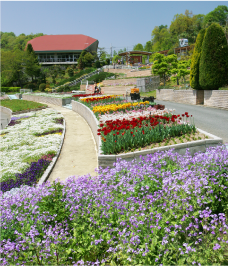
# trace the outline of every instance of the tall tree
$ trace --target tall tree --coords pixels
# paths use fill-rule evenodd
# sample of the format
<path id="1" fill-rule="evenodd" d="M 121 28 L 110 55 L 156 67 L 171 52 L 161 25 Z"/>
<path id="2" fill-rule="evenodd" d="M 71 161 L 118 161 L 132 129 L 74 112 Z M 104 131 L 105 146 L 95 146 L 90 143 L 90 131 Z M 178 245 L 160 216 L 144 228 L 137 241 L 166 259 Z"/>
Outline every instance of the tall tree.
<path id="1" fill-rule="evenodd" d="M 196 89 L 201 89 L 201 87 L 199 83 L 199 63 L 201 54 L 202 46 L 203 41 L 206 30 L 204 29 L 202 29 L 199 33 L 197 37 L 191 62 L 190 80 L 190 85 L 193 89 L 198 90 Z"/>
<path id="2" fill-rule="evenodd" d="M 133 47 L 133 51 L 143 51 L 143 45 L 140 43 L 139 43 Z"/>
<path id="3" fill-rule="evenodd" d="M 227 40 L 221 26 L 217 23 L 213 23 L 207 28 L 205 36 L 203 41 L 201 54 L 200 58 L 199 73 L 199 82 L 201 87 L 206 90 L 213 90 L 218 89 L 222 86 L 228 84 L 228 47 Z"/>
<path id="4" fill-rule="evenodd" d="M 151 41 L 147 41 L 143 49 L 144 51 L 151 52 L 152 50 L 152 42 Z"/>
<path id="5" fill-rule="evenodd" d="M 25 70 L 26 74 L 32 78 L 32 82 L 34 77 L 39 77 L 40 73 L 41 65 L 40 67 L 39 62 L 36 54 L 35 53 L 31 44 L 28 44 L 26 49 L 25 66 Z"/>
<path id="6" fill-rule="evenodd" d="M 212 11 L 207 14 L 204 19 L 204 26 L 206 27 L 210 26 L 213 22 L 220 24 L 222 26 L 226 26 L 228 22 L 228 7 L 224 5 L 220 5 L 217 7 Z"/>

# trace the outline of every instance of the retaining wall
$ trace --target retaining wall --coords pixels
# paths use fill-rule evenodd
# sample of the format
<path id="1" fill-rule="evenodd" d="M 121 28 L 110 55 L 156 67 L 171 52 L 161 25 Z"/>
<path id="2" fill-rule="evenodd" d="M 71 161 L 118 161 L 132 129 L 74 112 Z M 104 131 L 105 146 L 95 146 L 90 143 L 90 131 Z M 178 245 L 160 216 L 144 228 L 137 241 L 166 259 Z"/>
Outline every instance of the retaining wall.
<path id="1" fill-rule="evenodd" d="M 199 151 L 205 152 L 207 148 L 212 146 L 216 146 L 220 143 L 224 143 L 222 139 L 218 137 L 199 129 L 197 130 L 206 135 L 211 139 L 192 141 L 185 143 L 156 148 L 146 150 L 142 151 L 138 151 L 120 154 L 121 155 L 102 155 L 101 146 L 101 138 L 97 134 L 98 125 L 99 123 L 90 109 L 84 105 L 76 101 L 72 101 L 72 110 L 80 114 L 87 122 L 91 128 L 97 145 L 98 153 L 98 167 L 112 167 L 115 162 L 119 159 L 123 159 L 127 161 L 131 161 L 135 158 L 138 162 L 141 161 L 141 157 L 148 154 L 152 154 L 158 151 L 162 151 L 167 150 L 174 148 L 174 152 L 178 153 L 183 156 L 188 148 L 191 155 Z"/>
<path id="2" fill-rule="evenodd" d="M 157 89 L 156 92 L 156 96 L 157 100 L 170 101 L 181 103 L 185 103 L 194 105 L 199 104 L 203 104 L 206 106 L 219 108 L 228 109 L 228 91 L 226 90 L 200 90 L 202 91 L 194 90 L 185 90 L 163 89 Z"/>
<path id="3" fill-rule="evenodd" d="M 228 109 L 228 90 L 204 90 L 204 105 L 206 106 L 219 108 Z"/>
<path id="4" fill-rule="evenodd" d="M 27 95 L 23 94 L 22 97 L 23 100 L 33 101 L 36 102 L 40 102 L 52 104 L 59 106 L 63 106 L 67 104 L 71 103 L 71 98 L 67 99 L 56 98 L 52 97 L 39 96 Z"/>
<path id="5" fill-rule="evenodd" d="M 98 121 L 91 110 L 83 104 L 80 103 L 80 102 L 72 100 L 72 109 L 75 113 L 76 112 L 86 120 L 90 127 L 92 131 L 97 147 L 98 153 L 100 153 L 101 140 L 99 136 L 97 135 L 97 131 L 99 123 Z"/>
<path id="6" fill-rule="evenodd" d="M 1 106 L 0 107 L 0 112 L 1 112 L 9 116 L 9 121 L 11 118 L 12 114 L 12 110 L 8 108 Z"/>

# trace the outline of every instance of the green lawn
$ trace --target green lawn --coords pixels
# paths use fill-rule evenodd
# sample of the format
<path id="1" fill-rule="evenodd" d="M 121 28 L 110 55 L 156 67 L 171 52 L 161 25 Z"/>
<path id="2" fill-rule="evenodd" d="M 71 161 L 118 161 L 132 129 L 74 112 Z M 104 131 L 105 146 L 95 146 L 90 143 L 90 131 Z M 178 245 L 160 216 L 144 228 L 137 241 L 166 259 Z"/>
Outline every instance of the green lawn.
<path id="1" fill-rule="evenodd" d="M 30 101 L 24 100 L 19 100 L 13 99 L 15 100 L 11 100 L 5 99 L 7 100 L 2 100 L 0 101 L 1 105 L 2 106 L 6 107 L 10 109 L 14 112 L 28 110 L 30 110 L 42 107 L 47 107 L 47 105 Z"/>
<path id="2" fill-rule="evenodd" d="M 153 96 L 156 98 L 156 90 L 152 90 L 154 91 L 146 92 L 140 92 L 140 96 L 142 97 L 146 97 Z"/>

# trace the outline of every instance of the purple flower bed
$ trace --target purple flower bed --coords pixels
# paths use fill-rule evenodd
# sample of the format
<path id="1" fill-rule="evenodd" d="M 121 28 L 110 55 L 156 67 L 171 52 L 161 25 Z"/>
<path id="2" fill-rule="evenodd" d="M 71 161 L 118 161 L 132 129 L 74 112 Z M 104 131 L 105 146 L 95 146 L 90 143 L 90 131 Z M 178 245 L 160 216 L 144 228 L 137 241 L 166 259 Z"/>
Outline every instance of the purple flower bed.
<path id="1" fill-rule="evenodd" d="M 37 183 L 37 182 L 44 172 L 50 163 L 50 161 L 48 160 L 41 159 L 37 161 L 39 162 L 32 162 L 29 168 L 27 168 L 25 172 L 21 174 L 19 173 L 15 175 L 15 179 L 10 179 L 4 182 L 1 182 L 0 185 L 1 191 L 4 192 L 11 190 L 13 188 L 18 188 L 22 185 L 26 185 L 31 186 Z"/>
<path id="2" fill-rule="evenodd" d="M 14 126 L 15 124 L 19 124 L 22 122 L 20 121 L 16 121 L 23 118 L 27 118 L 30 116 L 23 116 L 21 117 L 12 117 L 10 123 L 9 122 L 8 126 Z"/>
<path id="3" fill-rule="evenodd" d="M 40 136 L 52 134 L 58 133 L 62 133 L 63 131 L 63 129 L 54 129 L 56 130 L 51 130 L 46 132 L 40 133 L 35 134 L 35 136 L 39 137 Z"/>
<path id="4" fill-rule="evenodd" d="M 57 124 L 62 124 L 63 126 L 63 118 L 56 118 L 55 121 Z"/>
<path id="5" fill-rule="evenodd" d="M 206 153 L 196 153 L 193 157 L 187 152 L 184 157 L 169 150 L 142 157 L 141 162 L 127 162 L 123 160 L 118 161 L 112 169 L 98 169 L 98 177 L 93 178 L 88 175 L 80 177 L 69 177 L 65 183 L 44 184 L 40 187 L 22 188 L 15 196 L 6 196 L 2 195 L 1 204 L 2 238 L 0 253 L 2 265 L 20 265 L 25 264 L 56 265 L 197 265 L 228 264 L 227 253 L 228 243 L 227 239 L 228 185 L 228 152 L 224 145 L 213 148 L 209 148 Z"/>

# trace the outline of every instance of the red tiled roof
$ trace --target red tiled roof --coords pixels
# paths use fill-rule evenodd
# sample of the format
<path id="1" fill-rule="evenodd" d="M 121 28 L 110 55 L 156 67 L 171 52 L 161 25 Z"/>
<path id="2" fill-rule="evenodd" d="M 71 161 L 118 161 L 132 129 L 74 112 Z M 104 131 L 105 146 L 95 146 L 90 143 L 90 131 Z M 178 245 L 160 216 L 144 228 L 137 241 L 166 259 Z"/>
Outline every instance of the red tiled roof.
<path id="1" fill-rule="evenodd" d="M 85 49 L 97 40 L 88 36 L 86 36 L 81 34 L 78 34 L 74 35 L 46 35 L 35 38 L 27 42 L 32 45 L 34 51 L 67 51 L 83 50 Z"/>

